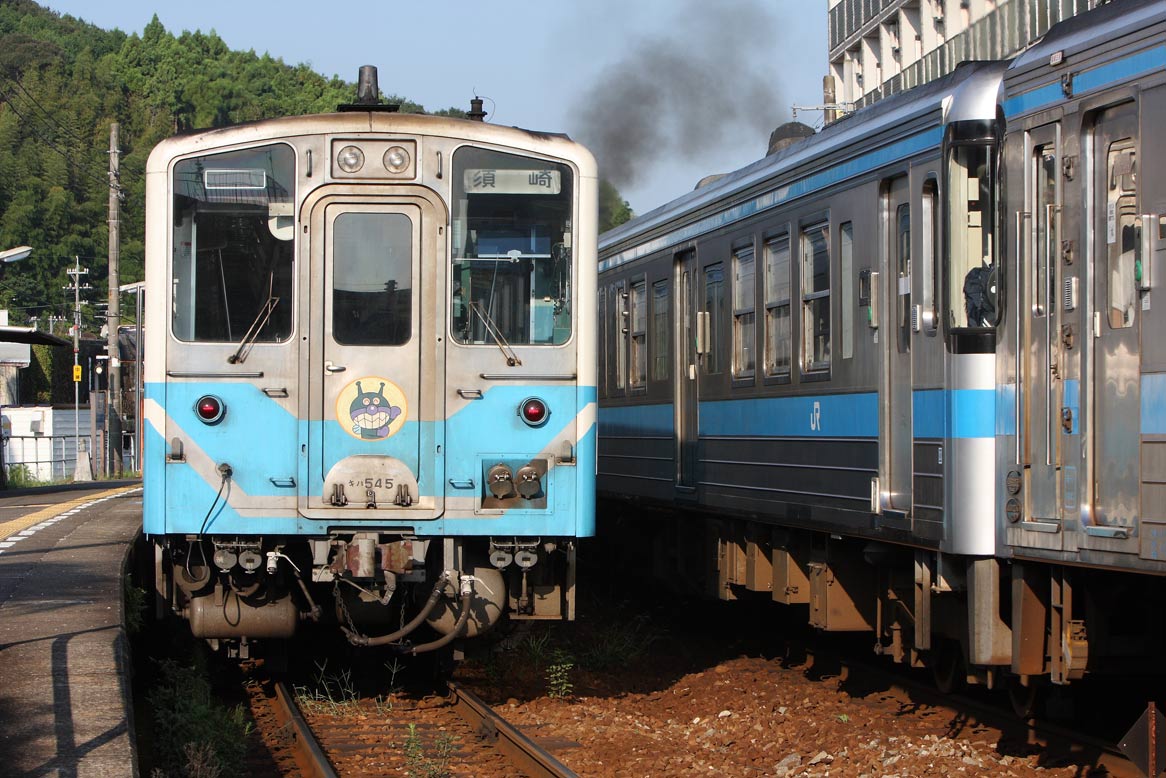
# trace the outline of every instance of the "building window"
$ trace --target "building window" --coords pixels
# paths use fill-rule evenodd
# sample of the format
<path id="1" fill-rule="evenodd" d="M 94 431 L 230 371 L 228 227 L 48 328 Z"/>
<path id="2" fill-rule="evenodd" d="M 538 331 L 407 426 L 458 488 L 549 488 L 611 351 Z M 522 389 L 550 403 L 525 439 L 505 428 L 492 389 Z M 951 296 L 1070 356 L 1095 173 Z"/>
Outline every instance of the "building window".
<path id="1" fill-rule="evenodd" d="M 767 376 L 789 376 L 791 367 L 790 296 L 790 265 L 789 234 L 784 234 L 767 242 L 765 249 L 765 279 L 766 301 L 765 348 L 765 370 Z"/>
<path id="2" fill-rule="evenodd" d="M 629 384 L 632 389 L 642 389 L 646 383 L 647 365 L 647 355 L 646 351 L 647 341 L 646 330 L 647 320 L 646 297 L 646 282 L 642 279 L 632 283 L 630 305 L 630 367 Z"/>
<path id="3" fill-rule="evenodd" d="M 830 364 L 830 265 L 828 233 L 828 222 L 821 222 L 803 228 L 801 232 L 801 279 L 802 295 L 803 371 L 810 372 L 829 370 Z"/>
<path id="4" fill-rule="evenodd" d="M 654 282 L 652 290 L 651 353 L 652 365 L 651 378 L 655 381 L 668 380 L 669 376 L 668 368 L 669 346 L 669 299 L 668 284 L 666 280 Z"/>
<path id="5" fill-rule="evenodd" d="M 749 246 L 736 250 L 733 257 L 734 273 L 733 296 L 733 341 L 734 345 L 733 376 L 739 378 L 751 378 L 755 372 L 756 329 L 755 322 L 755 264 L 753 247 Z"/>

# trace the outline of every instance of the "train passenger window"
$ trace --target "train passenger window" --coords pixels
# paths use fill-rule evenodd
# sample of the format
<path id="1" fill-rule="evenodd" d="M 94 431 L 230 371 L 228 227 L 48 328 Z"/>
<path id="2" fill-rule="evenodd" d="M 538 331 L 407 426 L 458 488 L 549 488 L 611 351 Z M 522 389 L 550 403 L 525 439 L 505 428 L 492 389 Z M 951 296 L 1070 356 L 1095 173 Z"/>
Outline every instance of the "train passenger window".
<path id="1" fill-rule="evenodd" d="M 295 153 L 286 145 L 270 145 L 243 150 L 184 159 L 175 164 L 172 182 L 174 213 L 172 235 L 173 333 L 181 341 L 238 342 L 247 337 L 250 342 L 285 342 L 292 332 L 295 175 Z"/>
<path id="2" fill-rule="evenodd" d="M 803 368 L 806 372 L 827 371 L 830 366 L 830 328 L 831 322 L 830 299 L 830 265 L 828 233 L 828 222 L 821 222 L 803 228 L 801 232 L 801 274 L 802 296 Z"/>
<path id="3" fill-rule="evenodd" d="M 652 369 L 652 381 L 663 381 L 669 379 L 668 363 L 669 353 L 669 296 L 668 283 L 665 279 L 654 283 L 652 289 L 651 351 Z"/>
<path id="4" fill-rule="evenodd" d="M 572 327 L 572 242 L 573 180 L 570 168 L 564 164 L 473 147 L 462 147 L 453 156 L 452 274 L 452 330 L 454 339 L 464 344 L 493 344 L 498 337 L 512 345 L 563 344 L 570 338 Z"/>
<path id="5" fill-rule="evenodd" d="M 333 225 L 332 329 L 335 342 L 348 345 L 396 346 L 406 344 L 411 338 L 412 310 L 412 221 L 401 213 L 347 212 L 337 216 Z"/>
<path id="6" fill-rule="evenodd" d="M 718 263 L 704 268 L 704 298 L 702 310 L 708 314 L 708 327 L 706 349 L 703 362 L 703 372 L 707 374 L 716 374 L 722 372 L 722 323 L 724 315 L 724 294 L 723 265 Z"/>
<path id="7" fill-rule="evenodd" d="M 947 234 L 949 242 L 949 265 L 946 281 L 947 326 L 956 329 L 985 329 L 993 327 L 997 321 L 997 278 L 992 205 L 996 186 L 994 154 L 989 144 L 954 146 L 947 167 Z"/>
<path id="8" fill-rule="evenodd" d="M 766 301 L 765 342 L 765 370 L 767 377 L 789 376 L 791 369 L 790 292 L 791 288 L 789 234 L 784 234 L 768 241 L 765 248 L 765 279 Z"/>
<path id="9" fill-rule="evenodd" d="M 647 373 L 646 332 L 647 318 L 646 301 L 646 282 L 642 279 L 632 283 L 631 290 L 630 368 L 629 384 L 632 389 L 641 389 L 645 386 Z"/>
<path id="10" fill-rule="evenodd" d="M 1135 147 L 1132 139 L 1127 138 L 1111 144 L 1108 155 L 1109 187 L 1107 202 L 1108 289 L 1108 320 L 1111 328 L 1125 328 L 1134 326 L 1138 299 L 1137 254 L 1140 247 L 1140 221 L 1137 208 L 1136 167 Z"/>
<path id="11" fill-rule="evenodd" d="M 755 351 L 756 331 L 754 310 L 755 306 L 754 250 L 751 246 L 737 249 L 733 257 L 734 274 L 733 295 L 733 337 L 734 353 L 732 369 L 735 378 L 752 378 L 755 370 Z"/>

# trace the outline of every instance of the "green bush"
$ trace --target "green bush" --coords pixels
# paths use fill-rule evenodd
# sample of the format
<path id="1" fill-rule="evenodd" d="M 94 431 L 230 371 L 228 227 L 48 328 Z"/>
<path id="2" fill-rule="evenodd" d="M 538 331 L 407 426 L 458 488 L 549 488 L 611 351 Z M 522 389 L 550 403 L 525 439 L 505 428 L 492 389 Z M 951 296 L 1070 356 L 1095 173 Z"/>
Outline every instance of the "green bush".
<path id="1" fill-rule="evenodd" d="M 154 745 L 157 767 L 168 775 L 233 775 L 241 768 L 251 727 L 241 705 L 228 709 L 215 699 L 204 668 L 189 666 L 167 659 L 157 663 L 158 679 L 147 697 L 154 713 Z"/>

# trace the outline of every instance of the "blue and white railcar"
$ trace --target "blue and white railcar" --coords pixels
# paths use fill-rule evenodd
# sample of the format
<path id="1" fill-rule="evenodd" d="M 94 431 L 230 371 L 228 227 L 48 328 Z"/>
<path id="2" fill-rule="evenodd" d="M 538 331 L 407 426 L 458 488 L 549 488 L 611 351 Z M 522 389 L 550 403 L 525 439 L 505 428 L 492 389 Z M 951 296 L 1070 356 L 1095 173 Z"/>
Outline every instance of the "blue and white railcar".
<path id="1" fill-rule="evenodd" d="M 504 611 L 516 618 L 574 618 L 575 539 L 594 534 L 595 374 L 596 170 L 591 153 L 565 137 L 473 121 L 396 113 L 366 101 L 331 115 L 290 117 L 164 140 L 150 155 L 147 174 L 147 316 L 144 531 L 157 547 L 159 597 L 190 621 L 195 636 L 245 646 L 251 638 L 290 638 L 300 620 L 320 618 L 320 594 L 335 599 L 342 626 L 355 643 L 404 645 L 419 651 L 488 629 Z M 421 607 L 410 627 L 426 621 L 445 637 L 420 646 L 402 630 L 373 636 L 378 623 L 407 621 Z"/>
<path id="2" fill-rule="evenodd" d="M 664 508 L 672 532 L 654 534 L 659 563 L 681 580 L 712 572 L 713 593 L 728 599 L 747 589 L 768 592 L 779 602 L 808 604 L 810 623 L 827 630 L 874 631 L 877 651 L 933 668 L 944 687 L 964 679 L 1009 685 L 1018 710 L 1030 711 L 1039 681 L 1066 684 L 1088 673 L 1156 668 L 1166 644 L 1166 499 L 1166 333 L 1155 297 L 1166 273 L 1166 148 L 1159 128 L 1166 119 L 1166 4 L 1160 0 L 1120 0 L 1062 22 L 1011 62 L 963 64 L 951 75 L 856 112 L 813 136 L 605 234 L 600 240 L 600 494 L 642 507 Z M 641 509 L 619 527 L 633 534 L 648 514 Z"/>

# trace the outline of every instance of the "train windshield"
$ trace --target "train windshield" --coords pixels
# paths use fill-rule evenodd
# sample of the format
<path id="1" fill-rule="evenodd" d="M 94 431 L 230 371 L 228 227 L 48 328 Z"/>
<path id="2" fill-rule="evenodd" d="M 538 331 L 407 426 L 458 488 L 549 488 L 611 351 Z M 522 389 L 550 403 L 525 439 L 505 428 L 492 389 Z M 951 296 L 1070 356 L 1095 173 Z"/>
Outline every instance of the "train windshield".
<path id="1" fill-rule="evenodd" d="M 572 303 L 571 299 L 573 182 L 570 168 L 563 164 L 466 146 L 453 156 L 452 289 L 452 337 L 466 344 L 564 344 L 571 336 Z"/>
<path id="2" fill-rule="evenodd" d="M 949 272 L 947 276 L 948 327 L 952 329 L 990 329 L 996 324 L 998 288 L 994 227 L 995 177 L 994 146 L 987 144 L 970 144 L 951 147 L 948 163 L 947 235 L 949 242 Z"/>
<path id="3" fill-rule="evenodd" d="M 185 159 L 175 164 L 172 182 L 174 203 L 172 272 L 173 294 L 173 332 L 182 341 L 231 342 L 272 342 L 285 340 L 291 335 L 294 219 L 294 152 L 286 145 L 273 145 Z"/>

